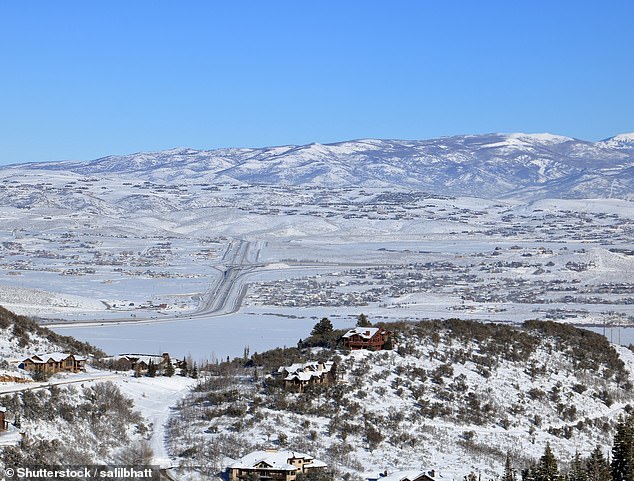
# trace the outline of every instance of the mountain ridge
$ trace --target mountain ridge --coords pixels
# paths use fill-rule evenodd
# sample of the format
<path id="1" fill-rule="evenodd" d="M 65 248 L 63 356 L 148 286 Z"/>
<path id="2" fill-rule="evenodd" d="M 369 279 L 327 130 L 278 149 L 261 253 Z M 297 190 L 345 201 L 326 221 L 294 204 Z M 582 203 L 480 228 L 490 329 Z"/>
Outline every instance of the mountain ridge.
<path id="1" fill-rule="evenodd" d="M 363 139 L 324 144 L 316 143 L 258 148 L 228 148 L 209 150 L 178 148 L 162 151 L 108 156 L 90 161 L 68 161 L 21 164 L 4 167 L 0 170 L 63 171 L 81 175 L 115 175 L 136 177 L 159 183 L 186 182 L 292 185 L 315 185 L 338 188 L 351 186 L 392 187 L 454 195 L 468 195 L 489 198 L 517 197 L 517 193 L 533 198 L 582 198 L 601 197 L 634 198 L 634 134 L 621 134 L 595 143 L 553 134 L 496 133 L 476 135 L 464 135 L 423 140 L 397 140 Z"/>

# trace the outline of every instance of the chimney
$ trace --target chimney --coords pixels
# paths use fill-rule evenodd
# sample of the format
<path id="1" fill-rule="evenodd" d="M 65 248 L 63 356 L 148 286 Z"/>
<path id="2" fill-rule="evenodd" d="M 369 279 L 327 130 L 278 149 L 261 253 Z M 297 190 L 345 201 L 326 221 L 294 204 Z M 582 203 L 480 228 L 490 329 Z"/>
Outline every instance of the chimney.
<path id="1" fill-rule="evenodd" d="M 433 468 L 431 471 L 430 469 L 428 473 L 431 478 L 434 478 L 435 476 L 435 471 Z"/>

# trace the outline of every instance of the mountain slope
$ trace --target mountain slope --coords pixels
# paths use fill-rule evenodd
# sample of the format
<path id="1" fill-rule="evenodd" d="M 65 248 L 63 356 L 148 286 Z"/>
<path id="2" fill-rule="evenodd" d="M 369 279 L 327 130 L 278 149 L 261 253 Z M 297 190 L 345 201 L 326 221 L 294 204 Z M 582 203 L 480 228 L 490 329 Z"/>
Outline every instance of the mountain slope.
<path id="1" fill-rule="evenodd" d="M 488 198 L 513 197 L 519 192 L 533 198 L 562 197 L 566 198 L 613 197 L 630 198 L 634 192 L 634 134 L 624 134 L 595 143 L 549 134 L 488 134 L 484 135 L 468 135 L 416 141 L 367 139 L 323 145 L 317 144 L 263 148 L 223 149 L 208 151 L 182 149 L 106 157 L 89 162 L 57 162 L 19 165 L 5 168 L 5 172 L 25 171 L 38 172 L 68 172 L 88 176 L 121 176 L 161 183 L 186 182 L 311 185 L 331 187 L 363 186 L 404 188 L 451 195 L 468 195 Z"/>

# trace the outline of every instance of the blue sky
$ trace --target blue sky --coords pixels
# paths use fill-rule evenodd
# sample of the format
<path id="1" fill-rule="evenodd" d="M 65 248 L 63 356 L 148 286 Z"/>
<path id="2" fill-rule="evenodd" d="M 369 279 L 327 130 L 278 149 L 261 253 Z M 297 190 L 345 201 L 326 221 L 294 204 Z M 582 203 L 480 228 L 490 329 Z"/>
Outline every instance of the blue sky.
<path id="1" fill-rule="evenodd" d="M 597 140 L 634 129 L 634 2 L 628 1 L 372 1 L 129 1 L 0 1 L 0 164 L 33 161 L 80 159 L 183 146 L 203 149 L 331 142 L 366 137 L 416 139 L 467 133 L 506 132 L 550 132 L 588 140 Z"/>

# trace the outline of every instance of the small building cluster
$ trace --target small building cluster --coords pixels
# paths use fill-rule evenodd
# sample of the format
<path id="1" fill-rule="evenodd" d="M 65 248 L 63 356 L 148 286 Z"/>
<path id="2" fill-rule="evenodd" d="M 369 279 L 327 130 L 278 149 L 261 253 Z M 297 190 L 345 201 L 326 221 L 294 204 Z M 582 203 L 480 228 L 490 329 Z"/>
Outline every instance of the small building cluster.
<path id="1" fill-rule="evenodd" d="M 297 363 L 287 367 L 280 367 L 277 372 L 284 377 L 285 388 L 296 388 L 302 391 L 307 385 L 318 384 L 334 384 L 336 381 L 336 363 L 332 361 L 323 362 L 319 361 L 310 361 L 306 363 Z"/>
<path id="2" fill-rule="evenodd" d="M 146 372 L 149 368 L 150 364 L 154 364 L 158 370 L 164 369 L 171 361 L 169 353 L 164 353 L 160 355 L 152 354 L 140 354 L 136 353 L 134 354 L 123 354 L 109 358 L 108 359 L 125 365 L 125 368 L 141 372 Z"/>
<path id="3" fill-rule="evenodd" d="M 23 360 L 20 366 L 24 369 L 33 372 L 38 372 L 46 374 L 54 374 L 60 372 L 69 372 L 76 373 L 81 371 L 85 371 L 86 358 L 78 355 L 59 352 L 47 353 L 34 355 Z"/>
<path id="4" fill-rule="evenodd" d="M 293 451 L 287 451 L 267 450 L 265 451 L 256 451 L 246 455 L 228 467 L 227 472 L 230 481 L 267 481 L 271 480 L 280 481 L 294 481 L 300 473 L 306 474 L 312 470 L 323 470 L 328 466 L 322 461 L 318 460 L 307 454 Z"/>
<path id="5" fill-rule="evenodd" d="M 375 350 L 382 350 L 392 333 L 391 331 L 378 327 L 356 327 L 346 332 L 342 337 L 343 346 L 352 350 L 364 349 Z"/>

